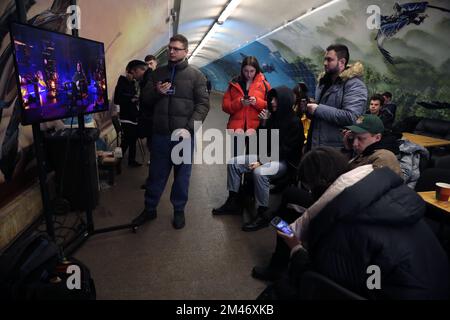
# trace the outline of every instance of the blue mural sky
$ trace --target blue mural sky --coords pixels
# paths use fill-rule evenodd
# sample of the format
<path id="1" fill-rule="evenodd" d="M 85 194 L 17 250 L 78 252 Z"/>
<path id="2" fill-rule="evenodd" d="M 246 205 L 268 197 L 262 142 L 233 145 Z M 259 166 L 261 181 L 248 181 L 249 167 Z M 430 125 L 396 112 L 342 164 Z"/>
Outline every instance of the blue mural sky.
<path id="1" fill-rule="evenodd" d="M 304 81 L 310 89 L 313 97 L 315 89 L 315 76 L 302 62 L 290 63 L 285 60 L 281 54 L 277 51 L 273 52 L 266 46 L 260 42 L 256 41 L 224 57 L 202 68 L 202 71 L 207 75 L 215 89 L 222 92 L 226 90 L 229 82 L 233 77 L 239 75 L 241 63 L 246 56 L 252 55 L 257 57 L 266 78 L 273 87 L 284 85 L 292 88 L 300 81 Z"/>

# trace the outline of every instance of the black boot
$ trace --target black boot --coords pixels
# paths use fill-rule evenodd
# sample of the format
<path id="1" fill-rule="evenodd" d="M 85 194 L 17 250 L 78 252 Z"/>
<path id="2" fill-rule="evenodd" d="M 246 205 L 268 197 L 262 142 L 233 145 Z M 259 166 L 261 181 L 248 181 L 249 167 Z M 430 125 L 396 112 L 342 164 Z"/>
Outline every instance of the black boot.
<path id="1" fill-rule="evenodd" d="M 267 281 L 275 281 L 281 278 L 284 273 L 287 272 L 289 261 L 289 255 L 286 259 L 278 253 L 275 252 L 272 256 L 270 262 L 267 266 L 255 266 L 252 270 L 252 277 L 260 280 Z"/>
<path id="2" fill-rule="evenodd" d="M 269 224 L 269 219 L 266 217 L 264 213 L 266 212 L 268 208 L 266 207 L 258 207 L 257 211 L 257 215 L 255 219 L 252 221 L 243 225 L 242 230 L 247 232 L 256 231 L 263 228 L 267 227 Z"/>
<path id="3" fill-rule="evenodd" d="M 185 225 L 185 219 L 184 212 L 182 211 L 176 211 L 174 212 L 173 227 L 176 229 L 182 229 Z"/>
<path id="4" fill-rule="evenodd" d="M 155 219 L 157 216 L 157 212 L 155 211 L 148 211 L 144 209 L 142 213 L 134 219 L 133 218 L 132 224 L 136 226 L 139 226 L 143 224 L 148 221 Z"/>
<path id="5" fill-rule="evenodd" d="M 229 196 L 225 203 L 220 207 L 212 210 L 212 214 L 215 215 L 237 215 L 242 214 L 242 209 L 239 198 L 238 193 L 230 191 Z"/>

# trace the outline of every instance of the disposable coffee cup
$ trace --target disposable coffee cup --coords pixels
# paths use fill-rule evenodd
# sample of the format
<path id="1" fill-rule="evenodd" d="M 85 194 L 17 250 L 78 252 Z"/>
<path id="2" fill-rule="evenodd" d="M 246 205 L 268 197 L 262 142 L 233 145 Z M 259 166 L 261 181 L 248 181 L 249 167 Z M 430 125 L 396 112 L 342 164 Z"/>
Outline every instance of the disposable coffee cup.
<path id="1" fill-rule="evenodd" d="M 450 184 L 445 183 L 441 182 L 437 182 L 439 183 L 436 183 L 436 199 L 439 201 L 449 201 L 450 195 Z"/>

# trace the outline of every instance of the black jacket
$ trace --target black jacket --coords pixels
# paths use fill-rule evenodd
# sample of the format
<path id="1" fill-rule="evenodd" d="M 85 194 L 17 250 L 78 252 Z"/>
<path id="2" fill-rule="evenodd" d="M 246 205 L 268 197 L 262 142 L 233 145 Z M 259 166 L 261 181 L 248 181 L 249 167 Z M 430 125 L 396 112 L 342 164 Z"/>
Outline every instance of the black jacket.
<path id="1" fill-rule="evenodd" d="M 425 203 L 415 192 L 403 184 L 403 180 L 386 167 L 376 170 L 360 181 L 345 190 L 327 205 L 310 223 L 308 249 L 315 270 L 354 292 L 371 299 L 447 299 L 449 295 L 449 268 L 448 259 L 440 244 L 424 220 Z M 368 274 L 366 269 L 372 265 L 380 266 L 381 274 L 381 290 L 368 290 L 367 285 Z"/>
<path id="2" fill-rule="evenodd" d="M 187 59 L 175 65 L 176 71 L 173 83 L 175 87 L 175 95 L 161 95 L 156 90 L 156 83 L 159 81 L 164 82 L 171 77 L 173 64 L 169 63 L 168 65 L 160 67 L 151 73 L 151 80 L 147 82 L 144 89 L 141 93 L 142 97 L 142 107 L 146 109 L 153 115 L 153 127 L 152 132 L 157 134 L 170 135 L 175 129 L 185 128 L 192 132 L 194 129 L 194 121 L 204 121 L 209 111 L 209 96 L 206 87 L 206 78 L 198 69 L 189 65 Z"/>
<path id="3" fill-rule="evenodd" d="M 114 95 L 114 103 L 120 106 L 120 120 L 127 120 L 136 123 L 138 118 L 139 111 L 137 102 L 132 102 L 131 99 L 137 95 L 136 88 L 134 81 L 129 81 L 126 77 L 121 75 L 118 80 L 115 90 Z"/>
<path id="4" fill-rule="evenodd" d="M 143 99 L 142 94 L 146 86 L 151 80 L 152 75 L 153 71 L 150 67 L 145 72 L 142 79 L 140 83 L 141 92 L 140 97 L 140 110 L 138 118 L 138 136 L 143 139 L 144 137 L 148 138 L 152 135 L 153 111 L 153 107 L 150 105 L 146 105 Z"/>
<path id="5" fill-rule="evenodd" d="M 258 130 L 258 139 L 260 139 L 260 130 L 265 129 L 269 130 L 267 136 L 268 148 L 271 152 L 272 147 L 270 144 L 270 136 L 269 131 L 272 129 L 279 129 L 279 157 L 280 161 L 286 161 L 297 167 L 301 159 L 303 146 L 305 137 L 304 136 L 303 126 L 300 120 L 295 115 L 293 108 L 295 100 L 293 91 L 284 85 L 270 90 L 268 93 L 268 101 L 272 100 L 272 97 L 276 96 L 278 100 L 277 112 L 271 112 L 271 116 L 266 122 L 261 121 Z M 264 158 L 259 160 L 264 163 Z"/>
<path id="6" fill-rule="evenodd" d="M 385 128 L 385 130 L 391 130 L 393 126 L 394 120 L 394 116 L 390 110 L 384 106 L 379 112 L 378 116 L 382 121 Z M 371 114 L 369 109 L 366 113 L 367 114 Z"/>

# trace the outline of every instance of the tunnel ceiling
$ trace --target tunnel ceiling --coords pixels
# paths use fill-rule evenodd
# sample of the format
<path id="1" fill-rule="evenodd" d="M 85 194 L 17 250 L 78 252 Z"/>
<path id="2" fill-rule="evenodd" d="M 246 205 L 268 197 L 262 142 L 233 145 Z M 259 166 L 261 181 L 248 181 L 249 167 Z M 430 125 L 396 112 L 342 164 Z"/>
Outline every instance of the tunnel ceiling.
<path id="1" fill-rule="evenodd" d="M 210 39 L 198 53 L 196 56 L 191 59 L 191 63 L 199 67 L 203 66 L 220 58 L 238 48 L 268 33 L 289 21 L 295 19 L 308 11 L 309 9 L 318 7 L 328 2 L 327 0 L 274 0 L 270 1 L 252 0 L 242 0 L 226 21 L 221 25 L 217 27 L 216 31 Z M 230 0 L 197 0 L 193 1 L 181 1 L 179 20 L 178 32 L 185 35 L 190 40 L 189 51 L 192 53 L 205 35 L 215 22 L 229 1 Z"/>

